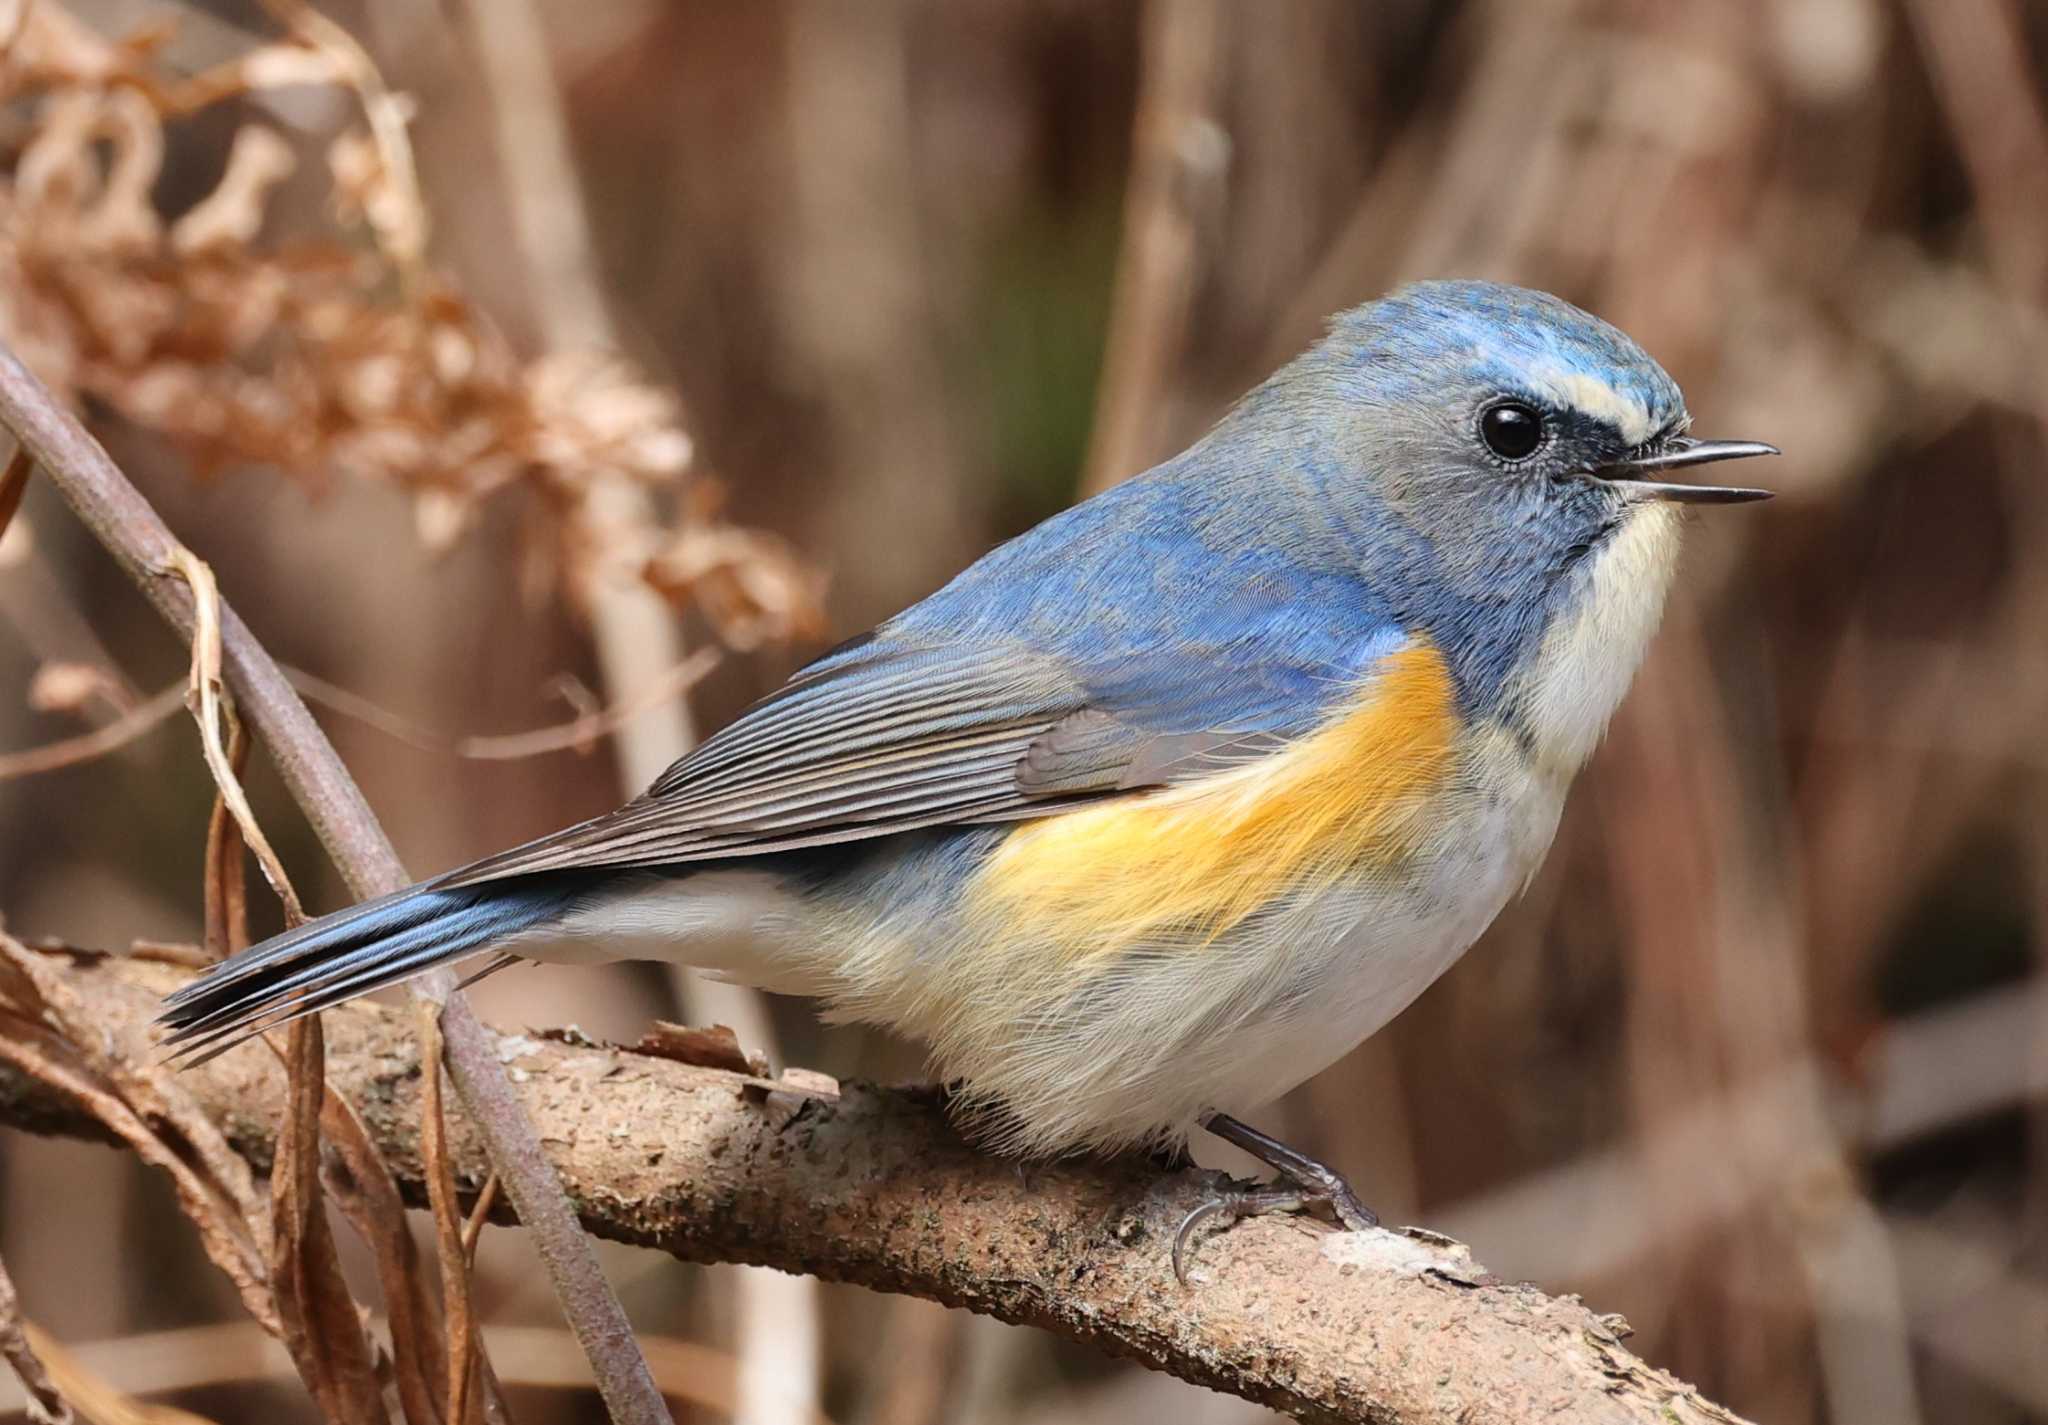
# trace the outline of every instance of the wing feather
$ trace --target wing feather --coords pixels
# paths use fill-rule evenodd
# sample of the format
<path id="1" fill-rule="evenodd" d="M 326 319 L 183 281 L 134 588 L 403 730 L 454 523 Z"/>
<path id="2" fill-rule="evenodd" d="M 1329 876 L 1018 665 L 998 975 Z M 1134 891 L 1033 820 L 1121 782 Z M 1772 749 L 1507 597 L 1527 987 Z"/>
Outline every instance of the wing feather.
<path id="1" fill-rule="evenodd" d="M 1129 705 L 1142 660 L 1117 659 L 1115 711 L 1096 702 L 1089 680 L 1061 658 L 1018 642 L 978 639 L 948 646 L 912 643 L 885 633 L 827 654 L 667 771 L 646 793 L 616 811 L 465 867 L 436 883 L 450 888 L 532 873 L 612 867 L 659 866 L 763 854 L 878 837 L 926 827 L 1014 821 L 1206 776 L 1279 749 L 1314 719 L 1314 707 L 1275 707 L 1266 726 L 1216 728 L 1177 708 L 1201 708 L 1185 681 L 1200 674 L 1176 659 L 1174 702 L 1163 709 Z M 1211 668 L 1210 685 L 1231 692 L 1229 672 Z"/>
<path id="2" fill-rule="evenodd" d="M 1086 693 L 1057 660 L 1010 647 L 936 650 L 869 641 L 822 670 L 813 669 L 756 706 L 663 775 L 648 792 L 619 810 L 474 864 L 442 882 L 454 886 L 537 872 L 601 867 L 658 866 L 812 846 L 1021 811 L 1032 801 L 1016 774 L 1033 741 L 1083 707 Z"/>

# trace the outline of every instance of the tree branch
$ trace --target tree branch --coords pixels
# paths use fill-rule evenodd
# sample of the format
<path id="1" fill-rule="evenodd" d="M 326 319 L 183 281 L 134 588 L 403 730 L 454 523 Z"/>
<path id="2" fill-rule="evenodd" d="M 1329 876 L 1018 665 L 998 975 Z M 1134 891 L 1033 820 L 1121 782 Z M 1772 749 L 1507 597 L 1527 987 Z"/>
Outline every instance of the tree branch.
<path id="1" fill-rule="evenodd" d="M 1149 0 L 1143 11 L 1140 46 L 1142 65 L 1108 335 L 1079 492 L 1089 496 L 1147 468 L 1164 454 L 1162 435 L 1173 365 L 1181 354 L 1195 289 L 1199 227 L 1220 196 L 1228 150 L 1215 117 L 1224 65 L 1223 35 L 1227 14 L 1217 0 Z"/>
<path id="2" fill-rule="evenodd" d="M 1175 1284 L 1168 1258 L 1173 1226 L 1210 1187 L 1211 1174 L 1163 1171 L 1143 1160 L 1069 1161 L 1023 1168 L 976 1152 L 955 1137 L 933 1092 L 847 1085 L 836 1095 L 632 1051 L 486 1033 L 494 1061 L 508 1065 L 541 1139 L 589 1231 L 696 1261 L 748 1262 L 906 1293 L 1052 1331 L 1309 1420 L 1439 1425 L 1455 1422 L 1730 1422 L 1733 1417 L 1620 1346 L 1621 1324 L 1576 1302 L 1492 1279 L 1442 1239 L 1383 1231 L 1345 1235 L 1295 1219 L 1253 1219 L 1198 1244 L 1191 1291 Z M 426 1201 L 418 1130 L 421 1063 L 404 1011 L 363 1003 L 327 1014 L 329 1080 L 351 1100 L 412 1201 Z M 285 1080 L 274 1056 L 256 1047 L 237 1050 L 180 1078 L 238 1151 L 261 1169 L 270 1160 Z M 52 960 L 73 990 L 101 1012 L 95 1026 L 113 1053 L 133 1060 L 153 1054 L 149 1016 L 187 970 L 123 959 Z M 0 1070 L 0 1123 L 103 1139 L 92 1120 L 47 1083 Z M 472 1125 L 458 1118 L 449 1127 L 465 1196 L 489 1170 Z"/>
<path id="3" fill-rule="evenodd" d="M 507 1193 L 531 1229 L 568 1323 L 589 1357 L 613 1419 L 635 1425 L 667 1425 L 670 1417 L 619 1303 L 573 1215 L 510 1086 L 490 1056 L 486 1034 L 445 968 L 415 982 L 413 993 L 442 1008 L 447 1068 L 465 1104 L 481 1126 Z M 182 545 L 98 443 L 11 351 L 0 345 L 0 420 L 166 620 L 189 641 L 198 623 L 194 589 L 178 572 Z M 278 665 L 224 600 L 218 603 L 223 672 L 246 721 L 259 734 L 292 794 L 356 895 L 366 898 L 404 887 L 410 879 L 360 791 Z"/>

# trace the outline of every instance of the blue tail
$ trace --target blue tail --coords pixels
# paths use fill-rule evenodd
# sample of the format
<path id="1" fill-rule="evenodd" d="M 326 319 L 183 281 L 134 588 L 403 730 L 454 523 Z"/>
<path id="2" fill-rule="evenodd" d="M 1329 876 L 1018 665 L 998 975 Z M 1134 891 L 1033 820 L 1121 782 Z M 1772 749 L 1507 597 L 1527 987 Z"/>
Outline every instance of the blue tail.
<path id="1" fill-rule="evenodd" d="M 166 998 L 159 1022 L 170 1028 L 166 1043 L 197 1064 L 258 1033 L 448 963 L 560 916 L 589 888 L 590 876 L 530 876 L 445 890 L 428 883 L 378 898 L 309 922 L 233 956 Z"/>

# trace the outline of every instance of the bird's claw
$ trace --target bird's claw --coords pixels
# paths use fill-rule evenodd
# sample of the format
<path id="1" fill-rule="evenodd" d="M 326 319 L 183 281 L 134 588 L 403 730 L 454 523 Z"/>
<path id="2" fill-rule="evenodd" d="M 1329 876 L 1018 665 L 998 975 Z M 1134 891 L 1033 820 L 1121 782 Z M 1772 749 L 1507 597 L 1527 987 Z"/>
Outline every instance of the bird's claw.
<path id="1" fill-rule="evenodd" d="M 1205 1129 L 1259 1159 L 1280 1174 L 1280 1179 L 1266 1188 L 1224 1191 L 1187 1214 L 1176 1232 L 1172 1256 L 1174 1272 L 1184 1288 L 1189 1284 L 1185 1269 L 1186 1247 L 1196 1229 L 1212 1217 L 1225 1216 L 1232 1222 L 1249 1216 L 1282 1211 L 1297 1211 L 1318 1205 L 1324 1206 L 1344 1229 L 1357 1232 L 1378 1226 L 1378 1216 L 1362 1202 L 1343 1176 L 1314 1158 L 1230 1116 L 1211 1110 L 1198 1120 Z"/>
<path id="2" fill-rule="evenodd" d="M 1171 1254 L 1174 1274 L 1184 1289 L 1191 1286 L 1186 1270 L 1187 1246 L 1197 1230 L 1211 1218 L 1225 1217 L 1225 1227 L 1244 1218 L 1272 1213 L 1302 1211 L 1318 1205 L 1326 1206 L 1342 1228 L 1355 1232 L 1378 1226 L 1378 1215 L 1363 1203 L 1342 1177 L 1323 1167 L 1324 1180 L 1312 1182 L 1280 1182 L 1264 1188 L 1221 1191 L 1186 1214 L 1175 1233 Z"/>
<path id="3" fill-rule="evenodd" d="M 1352 1231 L 1362 1231 L 1379 1225 L 1378 1215 L 1361 1200 L 1342 1176 L 1320 1164 L 1314 1164 L 1314 1172 L 1297 1171 L 1291 1174 L 1300 1186 L 1303 1205 L 1322 1204 L 1328 1208 L 1343 1228 Z"/>

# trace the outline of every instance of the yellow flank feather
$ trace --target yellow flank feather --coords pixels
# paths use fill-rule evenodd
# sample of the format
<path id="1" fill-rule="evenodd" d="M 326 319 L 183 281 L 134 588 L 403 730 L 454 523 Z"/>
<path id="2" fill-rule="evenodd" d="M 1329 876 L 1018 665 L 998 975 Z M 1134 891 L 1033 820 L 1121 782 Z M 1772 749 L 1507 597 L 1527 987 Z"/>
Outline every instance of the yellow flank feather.
<path id="1" fill-rule="evenodd" d="M 1162 937 L 1209 942 L 1286 893 L 1374 865 L 1393 865 L 1415 850 L 1427 833 L 1426 807 L 1451 770 L 1454 744 L 1462 726 L 1451 678 L 1441 653 L 1419 641 L 1381 659 L 1354 706 L 1286 750 L 1185 786 L 1027 824 L 1011 834 L 976 876 L 967 901 L 971 910 L 1030 927 L 1075 959 L 1113 953 Z"/>

